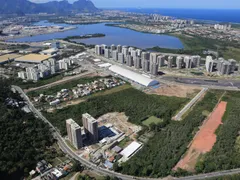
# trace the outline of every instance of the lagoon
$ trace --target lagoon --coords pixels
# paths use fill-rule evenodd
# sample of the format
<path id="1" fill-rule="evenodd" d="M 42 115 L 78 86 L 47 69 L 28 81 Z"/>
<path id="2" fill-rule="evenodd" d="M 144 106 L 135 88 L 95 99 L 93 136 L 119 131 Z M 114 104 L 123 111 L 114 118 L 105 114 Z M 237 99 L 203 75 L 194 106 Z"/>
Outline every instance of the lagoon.
<path id="1" fill-rule="evenodd" d="M 145 33 L 133 31 L 133 30 L 116 27 L 109 26 L 105 26 L 105 23 L 101 23 L 97 24 L 75 25 L 77 29 L 74 29 L 67 31 L 48 34 L 38 35 L 30 37 L 25 37 L 16 39 L 12 39 L 8 41 L 15 42 L 37 42 L 44 41 L 61 38 L 65 38 L 69 36 L 76 36 L 88 34 L 102 33 L 106 35 L 105 37 L 95 38 L 83 39 L 79 39 L 75 41 L 83 43 L 88 44 L 104 44 L 109 45 L 113 44 L 118 45 L 118 44 L 137 47 L 140 48 L 149 48 L 157 46 L 164 48 L 180 49 L 184 47 L 181 41 L 177 37 L 166 35 L 162 35 Z M 46 21 L 41 21 L 33 25 L 50 26 L 72 26 L 67 24 L 58 24 L 50 23 Z"/>

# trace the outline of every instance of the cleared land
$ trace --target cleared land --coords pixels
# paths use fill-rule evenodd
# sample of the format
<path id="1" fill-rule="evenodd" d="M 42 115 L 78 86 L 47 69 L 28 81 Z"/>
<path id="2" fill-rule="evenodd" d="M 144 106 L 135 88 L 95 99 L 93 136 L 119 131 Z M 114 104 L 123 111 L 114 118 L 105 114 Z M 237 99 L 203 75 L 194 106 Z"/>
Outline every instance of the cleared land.
<path id="1" fill-rule="evenodd" d="M 184 169 L 190 171 L 194 171 L 195 166 L 197 162 L 199 155 L 209 152 L 212 148 L 216 141 L 216 136 L 215 132 L 218 127 L 222 122 L 222 118 L 224 114 L 226 109 L 227 104 L 228 103 L 223 101 L 218 104 L 216 108 L 209 117 L 204 123 L 195 137 L 189 149 L 183 159 L 181 159 L 175 167 L 174 169 L 176 170 L 179 168 Z"/>
<path id="2" fill-rule="evenodd" d="M 142 124 L 146 126 L 151 126 L 149 125 L 153 123 L 156 124 L 163 122 L 163 120 L 154 116 L 152 116 L 142 122 Z"/>
<path id="3" fill-rule="evenodd" d="M 197 92 L 199 92 L 201 88 L 199 88 L 191 86 L 177 85 L 162 85 L 162 86 L 156 89 L 153 89 L 147 93 L 149 94 L 153 94 L 167 96 L 172 97 L 170 96 L 183 97 L 190 97 L 194 96 Z"/>
<path id="4" fill-rule="evenodd" d="M 114 112 L 112 113 L 108 113 L 98 118 L 99 126 L 100 126 L 110 123 L 108 124 L 113 124 L 113 126 L 122 132 L 124 132 L 126 136 L 129 136 L 138 131 L 141 130 L 141 126 L 138 126 L 133 124 L 128 121 L 128 117 L 123 113 Z"/>

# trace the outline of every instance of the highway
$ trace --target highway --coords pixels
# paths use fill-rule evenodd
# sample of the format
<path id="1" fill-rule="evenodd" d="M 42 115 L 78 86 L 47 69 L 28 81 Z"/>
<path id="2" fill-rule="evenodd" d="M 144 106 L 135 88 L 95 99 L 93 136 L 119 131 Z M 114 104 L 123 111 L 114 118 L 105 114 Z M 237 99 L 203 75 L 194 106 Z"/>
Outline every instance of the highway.
<path id="1" fill-rule="evenodd" d="M 204 93 L 208 90 L 208 88 L 203 88 L 188 104 L 173 118 L 178 121 L 179 121 L 183 118 L 182 117 L 189 109 L 190 108 L 200 99 L 198 98 L 201 98 Z"/>
<path id="2" fill-rule="evenodd" d="M 156 178 L 138 177 L 137 177 L 126 175 L 112 171 L 109 170 L 104 168 L 99 167 L 83 158 L 78 155 L 68 146 L 63 138 L 55 127 L 36 109 L 28 97 L 20 87 L 16 86 L 13 85 L 12 88 L 19 92 L 19 93 L 26 102 L 28 104 L 29 108 L 33 113 L 50 126 L 50 130 L 52 131 L 53 137 L 57 139 L 58 141 L 59 146 L 63 152 L 64 152 L 74 159 L 78 161 L 95 172 L 102 174 L 106 176 L 112 176 L 117 177 L 124 180 L 136 179 L 139 180 L 157 180 Z M 185 177 L 176 178 L 172 177 L 171 179 L 176 180 L 193 180 L 204 179 L 213 177 L 217 177 L 227 175 L 240 173 L 240 169 L 235 169 L 231 170 L 216 172 L 191 176 Z M 160 179 L 161 178 L 157 179 L 160 180 Z"/>
<path id="3" fill-rule="evenodd" d="M 177 77 L 169 76 L 165 76 L 161 78 L 161 79 L 165 81 L 173 82 L 190 85 L 194 85 L 202 87 L 207 87 L 213 89 L 233 90 L 239 90 L 240 86 L 240 81 L 238 80 L 233 80 L 225 79 L 227 80 L 221 79 L 209 79 L 193 78 Z"/>

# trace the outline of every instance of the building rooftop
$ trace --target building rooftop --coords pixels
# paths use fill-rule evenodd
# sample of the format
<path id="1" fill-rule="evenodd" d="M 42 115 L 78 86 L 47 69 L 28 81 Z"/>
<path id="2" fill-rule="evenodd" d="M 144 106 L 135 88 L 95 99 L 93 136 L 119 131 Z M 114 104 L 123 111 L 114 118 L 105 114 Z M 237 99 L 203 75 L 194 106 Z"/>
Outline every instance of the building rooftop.
<path id="1" fill-rule="evenodd" d="M 72 119 L 69 119 L 65 121 L 69 124 L 71 124 L 71 128 L 80 129 L 82 130 L 80 126 Z"/>
<path id="2" fill-rule="evenodd" d="M 116 147 L 112 148 L 112 150 L 118 153 L 123 150 L 122 149 L 122 148 L 118 146 L 114 146 Z"/>
<path id="3" fill-rule="evenodd" d="M 124 149 L 120 154 L 128 158 L 129 157 L 135 152 L 143 145 L 135 141 L 134 141 Z"/>
<path id="4" fill-rule="evenodd" d="M 93 122 L 91 123 L 98 121 L 96 119 L 89 114 L 87 113 L 86 113 L 82 115 L 83 117 L 87 118 L 89 122 Z"/>
<path id="5" fill-rule="evenodd" d="M 144 76 L 130 70 L 128 70 L 119 66 L 115 65 L 114 65 L 110 67 L 109 70 L 115 73 L 127 78 L 131 80 L 147 87 L 152 86 L 159 84 L 159 82 L 157 81 Z"/>
<path id="6" fill-rule="evenodd" d="M 17 62 L 22 62 L 37 63 L 41 63 L 41 62 L 46 60 L 52 57 L 48 55 L 33 54 L 29 54 L 24 56 L 23 56 L 16 59 L 14 60 Z"/>
<path id="7" fill-rule="evenodd" d="M 0 57 L 0 63 L 3 63 L 9 60 L 12 60 L 16 58 L 22 56 L 19 54 L 6 54 L 1 56 Z"/>

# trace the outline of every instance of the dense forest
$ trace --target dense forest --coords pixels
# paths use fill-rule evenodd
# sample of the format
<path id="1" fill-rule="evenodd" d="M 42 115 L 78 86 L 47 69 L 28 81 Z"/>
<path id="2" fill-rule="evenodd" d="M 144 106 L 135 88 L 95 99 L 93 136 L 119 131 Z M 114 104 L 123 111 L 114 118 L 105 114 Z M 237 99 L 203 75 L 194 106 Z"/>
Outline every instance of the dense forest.
<path id="1" fill-rule="evenodd" d="M 204 156 L 202 158 L 197 164 L 196 168 L 197 172 L 212 172 L 218 170 L 224 170 L 238 168 L 240 167 L 240 147 L 239 143 L 240 143 L 238 138 L 240 129 L 240 92 L 227 92 L 223 99 L 223 100 L 228 102 L 226 111 L 223 118 L 223 125 L 220 125 L 216 132 L 217 140 L 212 150 Z"/>
<path id="2" fill-rule="evenodd" d="M 15 108 L 6 104 L 6 99 L 11 98 L 21 102 L 21 98 L 18 94 L 14 94 L 11 90 L 9 81 L 0 79 L 1 88 L 0 89 L 0 115 L 1 113 L 0 122 L 1 126 L 0 127 L 0 177 L 1 180 L 19 179 L 23 176 L 27 174 L 28 175 L 29 171 L 35 168 L 36 163 L 43 158 L 52 159 L 55 155 L 47 151 L 46 152 L 46 147 L 52 145 L 53 141 L 51 137 L 48 126 L 41 121 L 36 119 L 31 113 L 27 114 L 19 108 Z"/>
<path id="3" fill-rule="evenodd" d="M 212 111 L 219 99 L 221 92 L 208 92 L 205 96 L 189 113 L 184 120 L 180 121 L 181 122 L 172 121 L 164 128 L 155 133 L 155 136 L 151 139 L 143 147 L 140 151 L 129 160 L 120 167 L 115 165 L 114 168 L 120 172 L 132 175 L 139 176 L 162 177 L 166 176 L 172 173 L 172 169 L 180 159 L 181 157 L 186 151 L 188 145 L 197 131 L 199 127 L 206 117 L 204 111 Z"/>
<path id="4" fill-rule="evenodd" d="M 142 92 L 132 88 L 130 88 L 125 90 L 107 95 L 94 97 L 90 98 L 86 101 L 74 106 L 70 106 L 63 109 L 57 110 L 53 113 L 44 113 L 44 114 L 52 124 L 58 128 L 62 134 L 66 134 L 65 120 L 69 118 L 73 118 L 78 124 L 82 125 L 81 116 L 86 112 L 90 114 L 96 118 L 106 113 L 113 112 L 125 112 L 128 117 L 130 122 L 137 124 L 142 124 L 142 120 L 143 120 L 150 116 L 155 116 L 164 120 L 169 120 L 173 116 L 175 112 L 183 106 L 187 101 L 185 98 L 169 97 L 153 95 L 148 95 Z"/>

